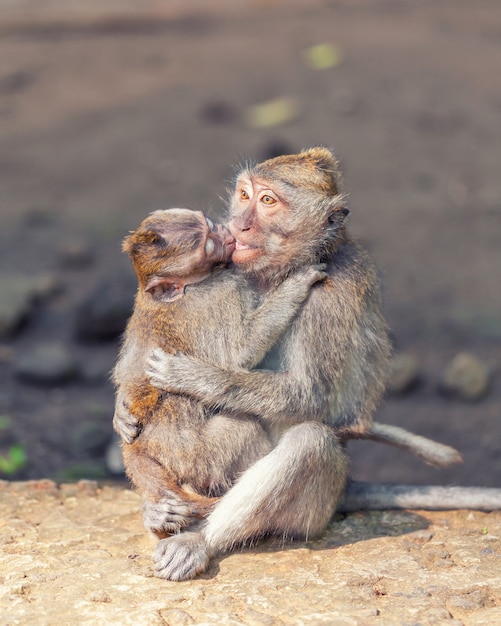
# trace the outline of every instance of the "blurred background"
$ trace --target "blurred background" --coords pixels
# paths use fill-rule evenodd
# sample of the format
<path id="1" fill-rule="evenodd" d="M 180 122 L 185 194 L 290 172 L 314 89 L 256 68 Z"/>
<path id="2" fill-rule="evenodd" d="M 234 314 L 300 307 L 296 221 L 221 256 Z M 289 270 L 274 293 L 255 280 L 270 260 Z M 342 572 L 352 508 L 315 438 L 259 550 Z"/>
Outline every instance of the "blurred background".
<path id="1" fill-rule="evenodd" d="M 465 463 L 445 471 L 434 470 L 405 454 L 374 443 L 353 442 L 349 445 L 355 479 L 497 486 L 501 481 L 501 393 L 498 374 L 501 357 L 501 4 L 496 0 L 420 2 L 409 0 L 143 0 L 0 0 L 0 478 L 19 479 L 50 477 L 59 480 L 120 477 L 120 465 L 112 430 L 113 390 L 109 379 L 135 290 L 135 278 L 120 248 L 122 237 L 152 210 L 174 206 L 202 209 L 221 219 L 234 165 L 245 159 L 262 159 L 318 144 L 333 146 L 341 160 L 351 204 L 350 229 L 364 243 L 380 268 L 396 356 L 388 397 L 377 418 L 458 447 Z"/>

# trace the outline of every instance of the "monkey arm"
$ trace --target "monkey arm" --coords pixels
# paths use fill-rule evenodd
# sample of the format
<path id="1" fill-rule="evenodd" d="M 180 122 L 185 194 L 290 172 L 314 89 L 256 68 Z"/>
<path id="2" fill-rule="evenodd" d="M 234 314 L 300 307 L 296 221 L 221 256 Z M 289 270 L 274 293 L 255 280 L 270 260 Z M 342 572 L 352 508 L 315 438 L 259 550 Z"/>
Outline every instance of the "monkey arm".
<path id="1" fill-rule="evenodd" d="M 291 275 L 273 291 L 266 295 L 263 302 L 247 317 L 246 331 L 239 346 L 235 346 L 235 357 L 230 369 L 251 369 L 260 363 L 290 325 L 301 306 L 307 298 L 313 285 L 325 279 L 327 275 L 324 270 L 326 264 L 317 264 Z"/>
<path id="2" fill-rule="evenodd" d="M 235 412 L 255 414 L 261 418 L 270 422 L 292 424 L 310 420 L 327 420 L 329 413 L 321 395 L 301 384 L 289 372 L 253 371 L 229 371 L 197 360 L 185 355 L 171 355 L 157 348 L 152 353 L 148 360 L 147 374 L 152 385 L 166 391 L 188 395 L 208 405 Z M 269 393 L 263 393 L 263 389 L 270 389 Z"/>
<path id="3" fill-rule="evenodd" d="M 385 325 L 380 314 L 379 303 L 371 294 L 370 287 L 360 288 L 356 273 L 353 278 L 338 275 L 335 280 L 328 280 L 311 291 L 307 301 L 297 314 L 285 337 L 281 342 L 284 371 L 242 370 L 231 371 L 181 355 L 172 356 L 156 350 L 148 360 L 146 375 L 150 378 L 152 385 L 167 391 L 189 395 L 207 405 L 239 413 L 251 413 L 270 423 L 290 425 L 306 421 L 321 421 L 343 431 L 364 432 L 370 425 L 373 413 L 384 390 L 386 365 L 389 351 Z"/>

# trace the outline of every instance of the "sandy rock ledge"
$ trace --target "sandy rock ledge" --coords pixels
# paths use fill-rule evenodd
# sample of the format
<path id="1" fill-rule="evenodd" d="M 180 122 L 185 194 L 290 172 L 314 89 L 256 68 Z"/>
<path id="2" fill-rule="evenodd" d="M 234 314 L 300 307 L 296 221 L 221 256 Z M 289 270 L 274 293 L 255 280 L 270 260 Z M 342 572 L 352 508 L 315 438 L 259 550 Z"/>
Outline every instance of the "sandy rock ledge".
<path id="1" fill-rule="evenodd" d="M 183 583 L 173 583 L 153 578 L 150 557 L 154 543 L 141 526 L 139 496 L 126 489 L 87 481 L 59 486 L 48 480 L 19 483 L 0 482 L 0 623 L 30 625 L 117 625 L 180 626 L 195 624 L 265 625 L 288 624 L 382 625 L 405 624 L 489 625 L 501 623 L 501 513 L 455 512 L 395 512 L 357 513 L 335 519 L 320 540 L 283 545 L 276 540 L 220 558 L 203 578 Z"/>

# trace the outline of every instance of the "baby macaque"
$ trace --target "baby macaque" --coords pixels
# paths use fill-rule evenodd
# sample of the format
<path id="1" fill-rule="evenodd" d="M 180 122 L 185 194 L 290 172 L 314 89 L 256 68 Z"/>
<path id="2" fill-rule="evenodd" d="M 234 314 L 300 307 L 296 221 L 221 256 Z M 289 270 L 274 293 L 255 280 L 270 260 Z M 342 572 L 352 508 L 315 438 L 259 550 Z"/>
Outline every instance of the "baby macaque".
<path id="1" fill-rule="evenodd" d="M 238 475 L 271 450 L 273 445 L 268 430 L 252 413 L 216 412 L 187 396 L 162 392 L 151 385 L 145 374 L 146 357 L 155 345 L 172 354 L 180 352 L 231 370 L 248 369 L 258 364 L 288 326 L 315 283 L 324 279 L 323 264 L 309 265 L 277 286 L 260 306 L 256 306 L 255 294 L 241 285 L 244 280 L 225 268 L 235 248 L 235 240 L 225 227 L 215 224 L 202 213 L 182 208 L 153 212 L 124 242 L 123 249 L 130 255 L 139 283 L 133 314 L 128 324 L 122 349 L 114 373 L 117 395 L 116 428 L 124 437 L 123 456 L 127 474 L 145 500 L 144 519 L 146 527 L 161 538 L 207 515 L 217 500 L 235 481 Z M 135 416 L 133 421 L 124 420 L 124 415 Z"/>

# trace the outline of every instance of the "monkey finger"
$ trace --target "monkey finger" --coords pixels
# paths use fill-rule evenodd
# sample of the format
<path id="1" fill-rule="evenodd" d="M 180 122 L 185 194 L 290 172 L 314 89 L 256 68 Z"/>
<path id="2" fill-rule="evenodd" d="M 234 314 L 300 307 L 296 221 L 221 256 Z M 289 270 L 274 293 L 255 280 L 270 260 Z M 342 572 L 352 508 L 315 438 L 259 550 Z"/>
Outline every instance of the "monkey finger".
<path id="1" fill-rule="evenodd" d="M 322 281 L 326 279 L 328 275 L 326 272 L 319 270 L 313 270 L 310 275 L 311 281 L 311 285 L 315 284 Z"/>
<path id="2" fill-rule="evenodd" d="M 187 504 L 173 495 L 161 498 L 158 502 L 145 501 L 143 508 L 143 522 L 146 528 L 154 533 L 164 532 L 170 534 L 177 532 L 192 521 L 190 516 L 191 510 Z"/>
<path id="3" fill-rule="evenodd" d="M 327 267 L 327 263 L 320 263 L 312 266 L 315 270 L 323 272 L 325 271 Z"/>
<path id="4" fill-rule="evenodd" d="M 167 353 L 162 349 L 158 347 L 157 347 L 153 349 L 148 357 L 147 361 L 150 362 L 161 362 L 167 357 Z"/>
<path id="5" fill-rule="evenodd" d="M 165 391 L 173 391 L 172 385 L 170 385 L 166 376 L 154 369 L 147 369 L 145 373 L 149 379 L 149 383 L 154 387 L 160 390 Z"/>

